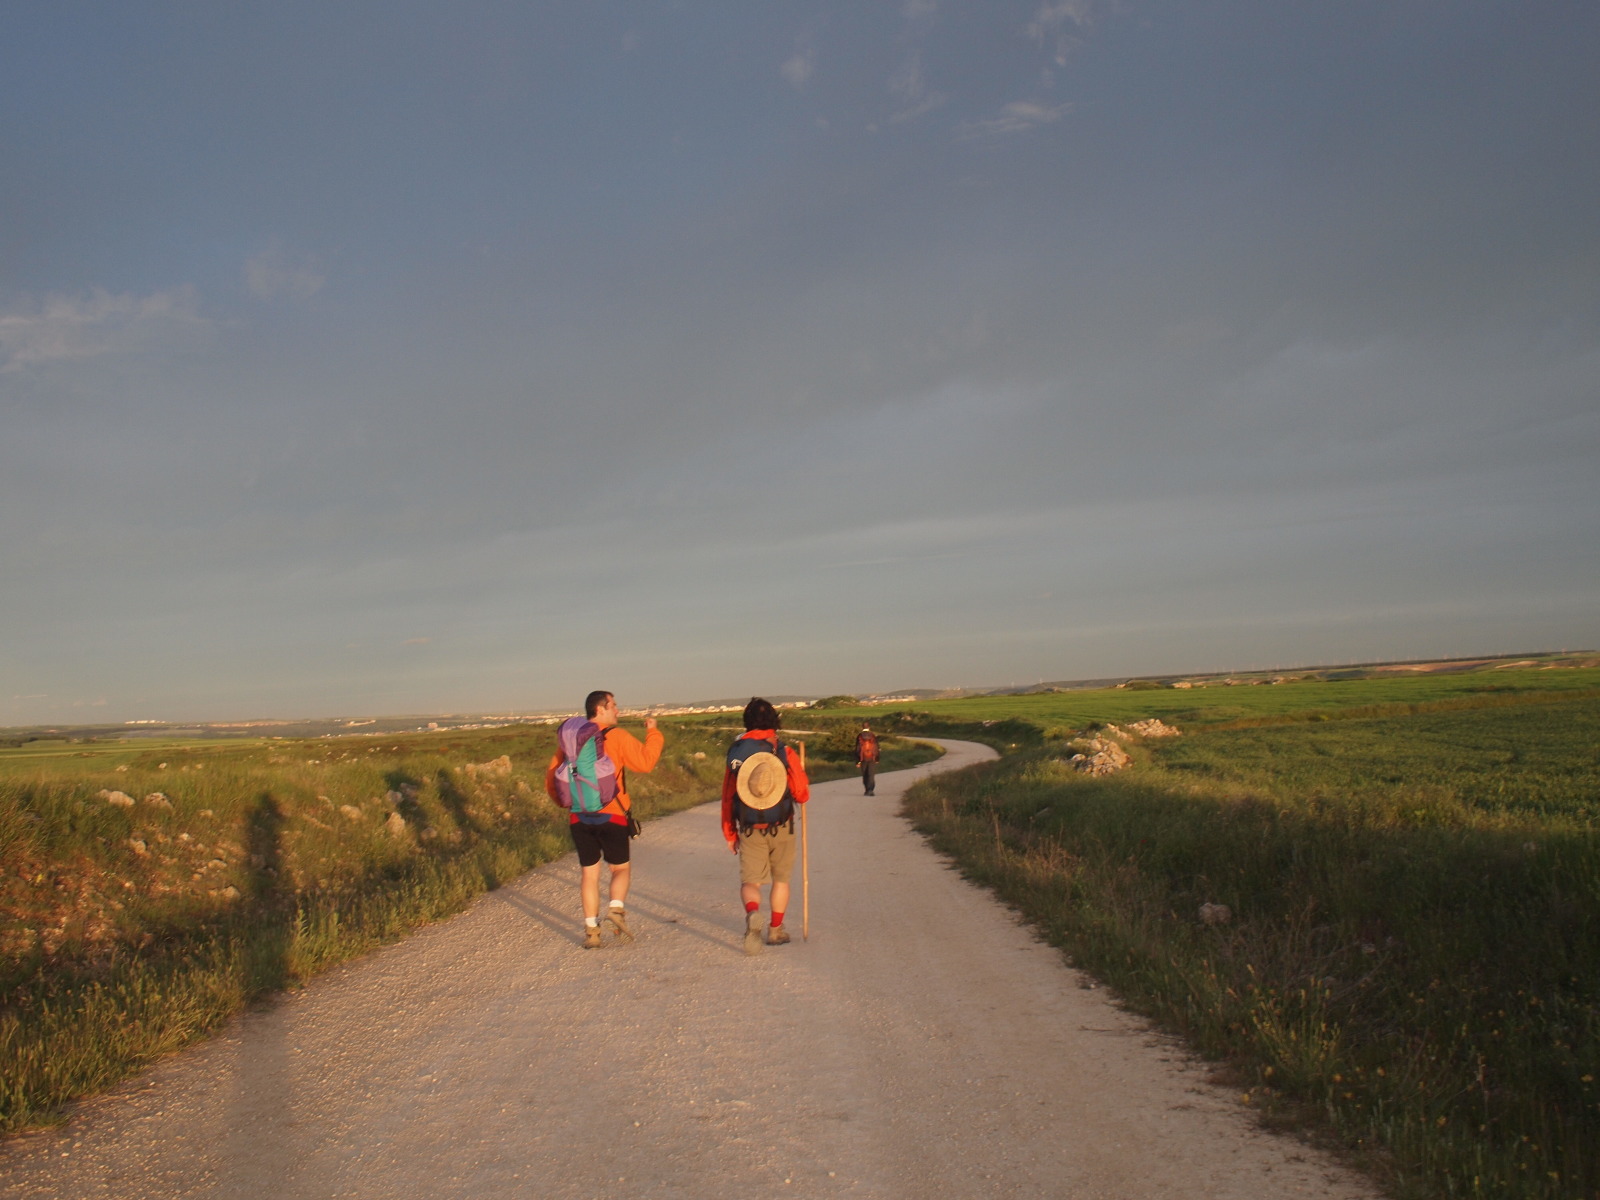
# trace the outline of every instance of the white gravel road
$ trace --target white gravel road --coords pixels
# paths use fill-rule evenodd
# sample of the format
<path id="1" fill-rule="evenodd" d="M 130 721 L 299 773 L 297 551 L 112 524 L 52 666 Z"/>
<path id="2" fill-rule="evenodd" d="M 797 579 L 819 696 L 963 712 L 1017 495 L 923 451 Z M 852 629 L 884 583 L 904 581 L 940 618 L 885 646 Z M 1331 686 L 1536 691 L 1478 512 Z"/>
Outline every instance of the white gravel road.
<path id="1" fill-rule="evenodd" d="M 1205 1069 L 1114 1005 L 990 897 L 959 878 L 895 814 L 904 785 L 925 774 L 993 755 L 983 746 L 952 742 L 940 763 L 882 776 L 870 800 L 854 779 L 818 786 L 811 806 L 811 940 L 802 943 L 797 889 L 794 944 L 744 956 L 736 861 L 720 838 L 715 804 L 651 823 L 635 846 L 634 943 L 580 950 L 575 860 L 570 856 L 483 898 L 465 913 L 321 979 L 81 1109 L 66 1127 L 10 1141 L 0 1152 L 0 1196 L 36 1198 L 432 1198 L 716 1196 L 877 1197 L 1375 1197 L 1370 1185 L 1294 1141 L 1260 1133 L 1233 1096 L 1203 1083 Z"/>

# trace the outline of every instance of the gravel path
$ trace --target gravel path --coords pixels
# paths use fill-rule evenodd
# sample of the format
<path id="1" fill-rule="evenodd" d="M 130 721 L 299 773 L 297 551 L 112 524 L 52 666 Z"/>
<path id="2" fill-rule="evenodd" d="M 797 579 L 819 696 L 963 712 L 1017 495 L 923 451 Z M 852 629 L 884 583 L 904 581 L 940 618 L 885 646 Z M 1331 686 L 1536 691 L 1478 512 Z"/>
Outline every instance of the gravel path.
<path id="1" fill-rule="evenodd" d="M 1110 1003 L 1004 909 L 941 862 L 895 813 L 905 784 L 927 773 L 993 756 L 986 747 L 952 741 L 942 762 L 881 777 L 871 800 L 853 779 L 817 786 L 811 808 L 811 938 L 786 946 L 744 956 L 735 859 L 720 838 L 714 804 L 652 823 L 635 845 L 634 944 L 579 949 L 575 860 L 570 856 L 483 898 L 465 913 L 327 976 L 83 1108 L 66 1127 L 11 1141 L 0 1154 L 0 1197 L 408 1198 L 805 1196 L 810 1197 L 1276 1197 L 1373 1198 L 1371 1186 L 1295 1142 L 1259 1133 L 1233 1097 L 1203 1083 L 1204 1068 Z"/>

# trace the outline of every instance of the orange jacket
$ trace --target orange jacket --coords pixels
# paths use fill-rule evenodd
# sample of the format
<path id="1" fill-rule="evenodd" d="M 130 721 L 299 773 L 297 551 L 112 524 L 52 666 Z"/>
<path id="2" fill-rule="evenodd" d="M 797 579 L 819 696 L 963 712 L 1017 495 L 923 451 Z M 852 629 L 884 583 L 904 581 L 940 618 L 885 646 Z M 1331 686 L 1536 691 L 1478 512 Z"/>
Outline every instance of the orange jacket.
<path id="1" fill-rule="evenodd" d="M 664 737 L 658 728 L 649 730 L 643 743 L 619 725 L 604 730 L 603 752 L 616 766 L 617 794 L 601 811 L 608 814 L 611 823 L 626 824 L 633 803 L 626 792 L 625 768 L 649 774 L 659 759 L 664 745 Z M 556 800 L 555 771 L 564 759 L 559 746 L 549 761 L 545 776 L 546 791 L 552 800 Z M 572 824 L 580 819 L 574 814 L 569 817 Z"/>
<path id="2" fill-rule="evenodd" d="M 739 831 L 734 818 L 734 800 L 737 794 L 736 774 L 726 767 L 722 788 L 721 819 L 724 836 L 732 847 L 738 848 Z M 793 747 L 784 746 L 789 792 L 797 803 L 806 803 L 809 798 L 809 782 L 799 758 Z M 777 733 L 773 730 L 752 730 L 744 733 L 741 738 L 759 738 L 773 741 L 775 753 L 777 744 Z"/>

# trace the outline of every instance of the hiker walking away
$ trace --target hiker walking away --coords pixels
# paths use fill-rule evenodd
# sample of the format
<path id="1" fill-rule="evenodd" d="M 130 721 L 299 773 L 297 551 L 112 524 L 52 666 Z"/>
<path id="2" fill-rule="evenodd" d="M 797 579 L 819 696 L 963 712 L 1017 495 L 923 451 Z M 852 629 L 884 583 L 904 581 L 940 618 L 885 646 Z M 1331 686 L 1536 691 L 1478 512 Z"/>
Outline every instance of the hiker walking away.
<path id="1" fill-rule="evenodd" d="M 645 718 L 646 736 L 643 743 L 618 725 L 618 707 L 612 692 L 594 690 L 585 699 L 585 717 L 570 717 L 558 730 L 558 746 L 546 770 L 546 792 L 559 805 L 570 810 L 569 830 L 581 867 L 580 892 L 584 921 L 584 949 L 600 948 L 602 941 L 600 921 L 600 859 L 609 865 L 609 903 L 607 918 L 617 939 L 632 941 L 624 906 L 631 879 L 630 836 L 639 829 L 631 814 L 632 804 L 626 790 L 626 770 L 649 773 L 658 761 L 665 741 L 653 717 Z"/>
<path id="2" fill-rule="evenodd" d="M 729 749 L 722 790 L 722 827 L 724 836 L 740 861 L 741 898 L 746 916 L 744 951 L 756 955 L 766 945 L 787 944 L 792 940 L 783 925 L 796 853 L 795 807 L 809 800 L 809 785 L 801 758 L 792 748 L 778 741 L 779 718 L 774 706 L 764 699 L 753 697 L 742 713 L 745 732 Z M 770 927 L 762 921 L 760 910 L 762 885 L 770 883 Z"/>
<path id="3" fill-rule="evenodd" d="M 865 795 L 873 797 L 875 790 L 875 779 L 879 755 L 879 747 L 878 740 L 868 726 L 864 725 L 856 740 L 857 765 L 861 769 Z"/>

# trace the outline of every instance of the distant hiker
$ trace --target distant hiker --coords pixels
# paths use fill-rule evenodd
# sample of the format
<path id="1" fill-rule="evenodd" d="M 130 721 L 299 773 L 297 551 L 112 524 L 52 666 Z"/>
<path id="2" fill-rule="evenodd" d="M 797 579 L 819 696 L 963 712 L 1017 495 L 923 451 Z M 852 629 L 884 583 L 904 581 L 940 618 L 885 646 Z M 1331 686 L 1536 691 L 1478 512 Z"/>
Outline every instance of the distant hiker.
<path id="1" fill-rule="evenodd" d="M 743 712 L 744 734 L 729 748 L 722 790 L 722 826 L 724 837 L 740 859 L 741 898 L 746 914 L 744 949 L 747 954 L 760 953 L 763 944 L 778 945 L 792 941 L 783 924 L 796 854 L 795 807 L 809 800 L 809 785 L 801 758 L 792 748 L 778 741 L 779 716 L 766 699 L 753 698 Z M 770 882 L 770 928 L 760 919 L 761 886 Z"/>
<path id="2" fill-rule="evenodd" d="M 869 726 L 864 725 L 856 740 L 857 765 L 861 769 L 865 795 L 870 796 L 874 795 L 876 770 L 879 759 L 879 743 Z"/>
<path id="3" fill-rule="evenodd" d="M 630 882 L 630 836 L 639 828 L 631 815 L 632 803 L 626 791 L 626 769 L 649 774 L 659 759 L 665 741 L 653 717 L 645 718 L 646 736 L 642 745 L 632 734 L 618 726 L 618 706 L 611 692 L 594 690 L 585 699 L 585 717 L 571 717 L 559 729 L 557 750 L 546 769 L 546 793 L 559 805 L 570 810 L 569 830 L 581 867 L 580 894 L 585 924 L 584 949 L 601 947 L 599 875 L 602 856 L 610 868 L 608 920 L 618 939 L 632 941 L 624 905 Z"/>

